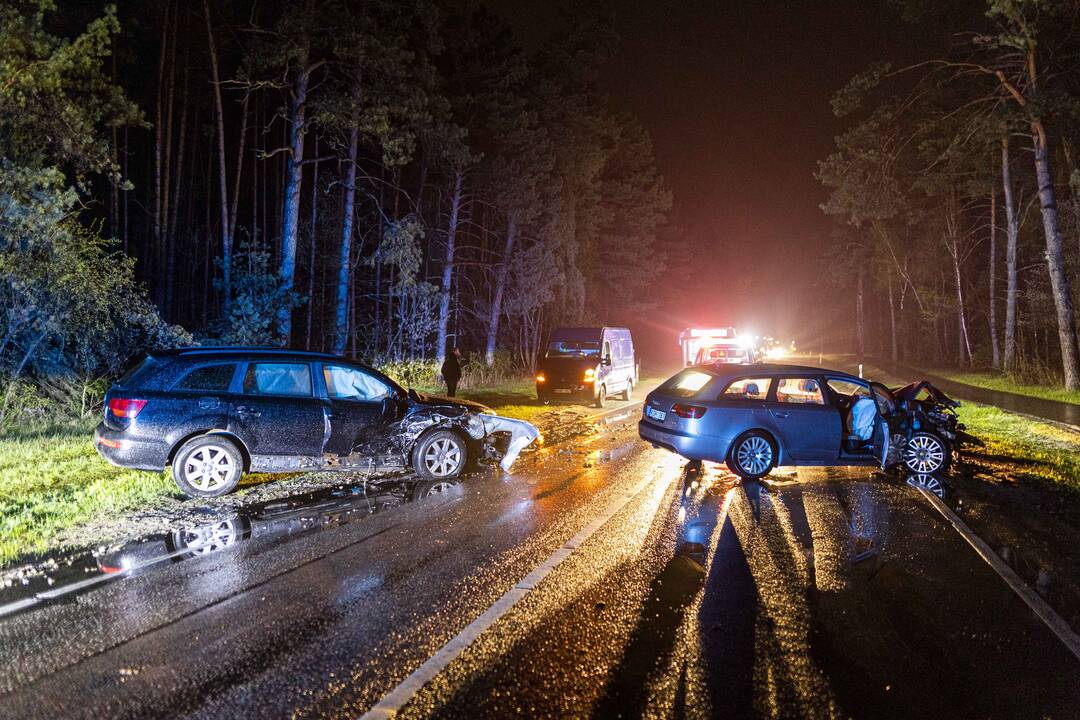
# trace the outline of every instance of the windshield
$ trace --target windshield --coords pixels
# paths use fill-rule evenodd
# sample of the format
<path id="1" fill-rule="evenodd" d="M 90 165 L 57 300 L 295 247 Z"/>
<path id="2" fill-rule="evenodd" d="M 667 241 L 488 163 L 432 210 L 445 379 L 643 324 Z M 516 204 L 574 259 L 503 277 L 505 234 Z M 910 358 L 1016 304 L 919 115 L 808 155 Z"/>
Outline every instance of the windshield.
<path id="1" fill-rule="evenodd" d="M 549 344 L 545 357 L 598 357 L 600 353 L 600 343 L 592 341 L 571 341 L 554 341 Z"/>

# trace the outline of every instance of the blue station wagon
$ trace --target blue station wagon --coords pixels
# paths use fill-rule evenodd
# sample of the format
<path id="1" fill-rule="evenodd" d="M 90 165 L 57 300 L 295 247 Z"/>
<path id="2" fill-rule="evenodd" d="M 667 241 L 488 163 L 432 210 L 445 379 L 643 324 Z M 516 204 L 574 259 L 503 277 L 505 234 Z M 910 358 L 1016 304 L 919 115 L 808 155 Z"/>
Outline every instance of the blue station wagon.
<path id="1" fill-rule="evenodd" d="M 647 396 L 638 430 L 642 439 L 692 460 L 723 462 L 736 474 L 749 480 L 763 477 L 778 465 L 809 466 L 902 466 L 917 474 L 932 474 L 946 468 L 963 429 L 955 416 L 956 403 L 925 381 L 894 390 L 843 372 L 811 367 L 761 364 L 737 367 L 728 365 L 697 366 L 681 371 Z"/>

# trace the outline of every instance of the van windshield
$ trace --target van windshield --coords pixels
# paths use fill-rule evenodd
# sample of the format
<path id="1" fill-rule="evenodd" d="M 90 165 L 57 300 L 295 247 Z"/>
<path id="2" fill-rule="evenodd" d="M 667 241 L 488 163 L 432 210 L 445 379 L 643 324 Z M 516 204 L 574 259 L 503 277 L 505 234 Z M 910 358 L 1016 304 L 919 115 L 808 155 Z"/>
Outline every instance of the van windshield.
<path id="1" fill-rule="evenodd" d="M 556 357 L 598 357 L 600 353 L 600 343 L 592 341 L 552 341 L 549 345 L 545 356 L 549 358 Z"/>

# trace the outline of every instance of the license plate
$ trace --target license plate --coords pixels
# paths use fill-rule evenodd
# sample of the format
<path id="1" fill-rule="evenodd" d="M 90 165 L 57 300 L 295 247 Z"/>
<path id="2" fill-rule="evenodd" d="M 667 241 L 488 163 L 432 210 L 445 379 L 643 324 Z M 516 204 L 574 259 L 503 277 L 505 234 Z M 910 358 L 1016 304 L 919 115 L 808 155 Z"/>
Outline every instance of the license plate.
<path id="1" fill-rule="evenodd" d="M 553 392 L 557 394 L 571 394 L 571 389 L 563 389 L 559 388 L 561 389 L 554 389 Z"/>
<path id="2" fill-rule="evenodd" d="M 651 407 L 646 407 L 646 416 L 657 421 L 662 422 L 666 419 L 666 411 L 661 411 Z"/>

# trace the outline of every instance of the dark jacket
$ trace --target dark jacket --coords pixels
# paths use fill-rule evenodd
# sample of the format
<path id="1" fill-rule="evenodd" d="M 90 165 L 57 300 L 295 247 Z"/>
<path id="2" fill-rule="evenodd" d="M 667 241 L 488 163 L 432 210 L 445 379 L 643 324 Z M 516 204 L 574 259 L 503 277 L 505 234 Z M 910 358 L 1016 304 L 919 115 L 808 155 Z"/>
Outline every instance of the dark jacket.
<path id="1" fill-rule="evenodd" d="M 461 377 L 461 367 L 458 358 L 452 354 L 448 354 L 445 359 L 441 369 L 441 374 L 444 379 L 458 381 Z"/>

